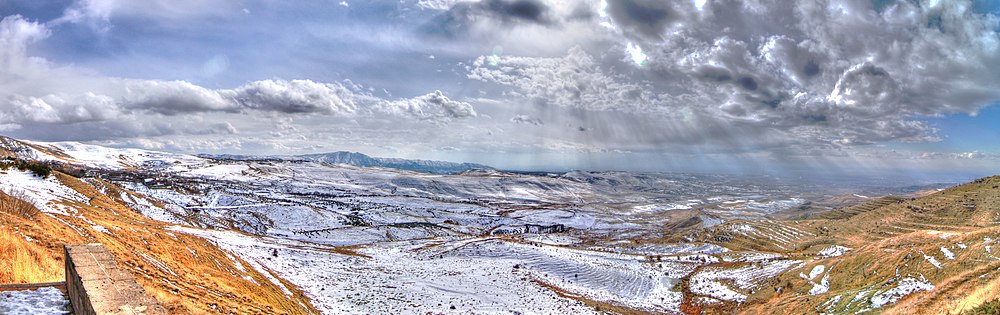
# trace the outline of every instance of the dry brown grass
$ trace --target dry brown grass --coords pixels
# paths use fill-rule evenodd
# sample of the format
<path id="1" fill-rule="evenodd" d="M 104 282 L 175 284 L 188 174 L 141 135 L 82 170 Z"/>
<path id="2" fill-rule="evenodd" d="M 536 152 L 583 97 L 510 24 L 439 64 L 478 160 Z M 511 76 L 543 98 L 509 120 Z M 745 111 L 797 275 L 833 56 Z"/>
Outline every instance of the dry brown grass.
<path id="1" fill-rule="evenodd" d="M 62 262 L 62 256 L 57 254 L 47 246 L 50 237 L 44 233 L 40 233 L 35 226 L 36 220 L 46 221 L 48 217 L 42 216 L 38 210 L 31 204 L 23 200 L 26 195 L 15 192 L 12 196 L 0 191 L 0 283 L 26 283 L 64 281 Z"/>
<path id="2" fill-rule="evenodd" d="M 28 283 L 64 281 L 61 257 L 57 259 L 45 248 L 34 242 L 27 241 L 24 235 L 6 225 L 0 228 L 0 266 L 0 283 Z"/>

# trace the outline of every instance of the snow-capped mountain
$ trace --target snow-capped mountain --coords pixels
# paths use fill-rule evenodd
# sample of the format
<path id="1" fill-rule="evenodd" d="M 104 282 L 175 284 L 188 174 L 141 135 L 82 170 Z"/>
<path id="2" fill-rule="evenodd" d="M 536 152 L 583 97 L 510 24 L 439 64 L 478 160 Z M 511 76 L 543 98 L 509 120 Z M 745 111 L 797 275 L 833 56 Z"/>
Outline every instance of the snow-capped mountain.
<path id="1" fill-rule="evenodd" d="M 219 155 L 199 155 L 203 157 L 219 160 L 252 161 L 281 160 L 279 161 L 303 161 L 332 164 L 341 164 L 365 167 L 378 167 L 438 174 L 454 174 L 474 170 L 493 170 L 493 168 L 485 165 L 470 163 L 459 163 L 442 161 L 371 157 L 362 153 L 339 151 L 337 152 L 288 156 L 256 156 L 223 154 Z"/>

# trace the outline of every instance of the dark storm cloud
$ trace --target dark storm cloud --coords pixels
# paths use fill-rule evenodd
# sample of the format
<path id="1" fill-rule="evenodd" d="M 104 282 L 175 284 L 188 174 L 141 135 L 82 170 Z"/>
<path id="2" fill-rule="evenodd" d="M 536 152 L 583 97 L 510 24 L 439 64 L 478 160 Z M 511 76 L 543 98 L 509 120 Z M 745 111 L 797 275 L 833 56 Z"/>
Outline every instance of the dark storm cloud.
<path id="1" fill-rule="evenodd" d="M 698 77 L 709 80 L 719 82 L 726 82 L 732 80 L 733 76 L 729 70 L 724 68 L 710 65 L 702 65 L 695 69 L 694 72 Z"/>
<path id="2" fill-rule="evenodd" d="M 473 45 L 484 42 L 495 44 L 512 44 L 513 51 L 551 51 L 550 46 L 558 46 L 560 53 L 573 46 L 585 45 L 606 35 L 600 31 L 597 3 L 592 1 L 516 0 L 481 0 L 477 1 L 459 0 L 444 0 L 425 5 L 424 8 L 432 8 L 437 13 L 418 28 L 418 34 L 444 39 L 443 43 L 455 45 Z"/>
<path id="3" fill-rule="evenodd" d="M 484 0 L 476 2 L 458 2 L 446 11 L 442 12 L 423 27 L 423 31 L 430 34 L 448 37 L 460 36 L 481 27 L 488 29 L 496 27 L 509 27 L 524 23 L 551 26 L 559 23 L 556 17 L 552 16 L 551 11 L 545 3 L 535 0 Z"/>
<path id="4" fill-rule="evenodd" d="M 478 18 L 485 17 L 493 18 L 505 23 L 520 22 L 524 22 L 542 24 L 549 24 L 554 23 L 553 17 L 549 16 L 550 10 L 546 4 L 536 0 L 485 0 L 477 2 L 467 2 L 459 3 L 452 7 L 446 14 L 451 16 L 453 20 L 460 23 Z"/>
<path id="5" fill-rule="evenodd" d="M 484 0 L 473 5 L 476 10 L 495 17 L 503 21 L 521 21 L 542 24 L 553 23 L 548 15 L 549 9 L 544 3 L 534 0 Z"/>
<path id="6" fill-rule="evenodd" d="M 622 0 L 618 1 L 608 1 L 607 12 L 619 27 L 638 34 L 650 39 L 660 39 L 662 34 L 666 29 L 668 25 L 676 21 L 680 20 L 680 13 L 675 9 L 673 1 L 646 0 Z"/>

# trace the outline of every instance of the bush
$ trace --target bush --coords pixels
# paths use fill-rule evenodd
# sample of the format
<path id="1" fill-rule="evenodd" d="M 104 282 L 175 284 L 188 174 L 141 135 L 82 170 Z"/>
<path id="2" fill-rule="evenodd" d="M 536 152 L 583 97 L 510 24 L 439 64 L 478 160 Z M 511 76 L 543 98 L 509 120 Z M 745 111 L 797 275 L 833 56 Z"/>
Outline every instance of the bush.
<path id="1" fill-rule="evenodd" d="M 28 163 L 24 163 L 23 167 L 18 167 L 19 170 L 25 170 L 29 171 L 35 175 L 44 178 L 51 174 L 52 168 L 45 164 Z"/>
<path id="2" fill-rule="evenodd" d="M 7 161 L 0 163 L 0 168 L 6 170 L 12 167 L 16 168 L 21 171 L 29 171 L 35 175 L 43 178 L 47 177 L 51 174 L 52 170 L 51 166 L 46 163 L 31 161 L 24 161 L 17 160 L 13 161 Z"/>
<path id="3" fill-rule="evenodd" d="M 0 192 L 0 212 L 9 214 L 29 219 L 33 218 L 39 211 L 35 208 L 33 204 L 29 203 L 30 196 L 23 191 L 17 190 L 13 190 L 8 194 Z"/>

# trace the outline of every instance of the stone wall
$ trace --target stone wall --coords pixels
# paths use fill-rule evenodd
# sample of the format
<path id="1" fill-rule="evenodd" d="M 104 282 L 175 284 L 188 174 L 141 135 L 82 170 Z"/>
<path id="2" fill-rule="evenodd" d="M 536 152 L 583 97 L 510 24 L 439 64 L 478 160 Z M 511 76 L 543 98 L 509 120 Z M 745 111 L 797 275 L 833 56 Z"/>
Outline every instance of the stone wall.
<path id="1" fill-rule="evenodd" d="M 104 314 L 119 315 L 137 315 L 141 314 L 152 315 L 167 314 L 153 297 L 149 296 L 145 291 L 126 270 L 118 268 L 113 255 L 100 244 L 83 244 L 81 245 L 65 245 L 66 281 L 67 292 L 75 314 L 80 315 Z"/>

